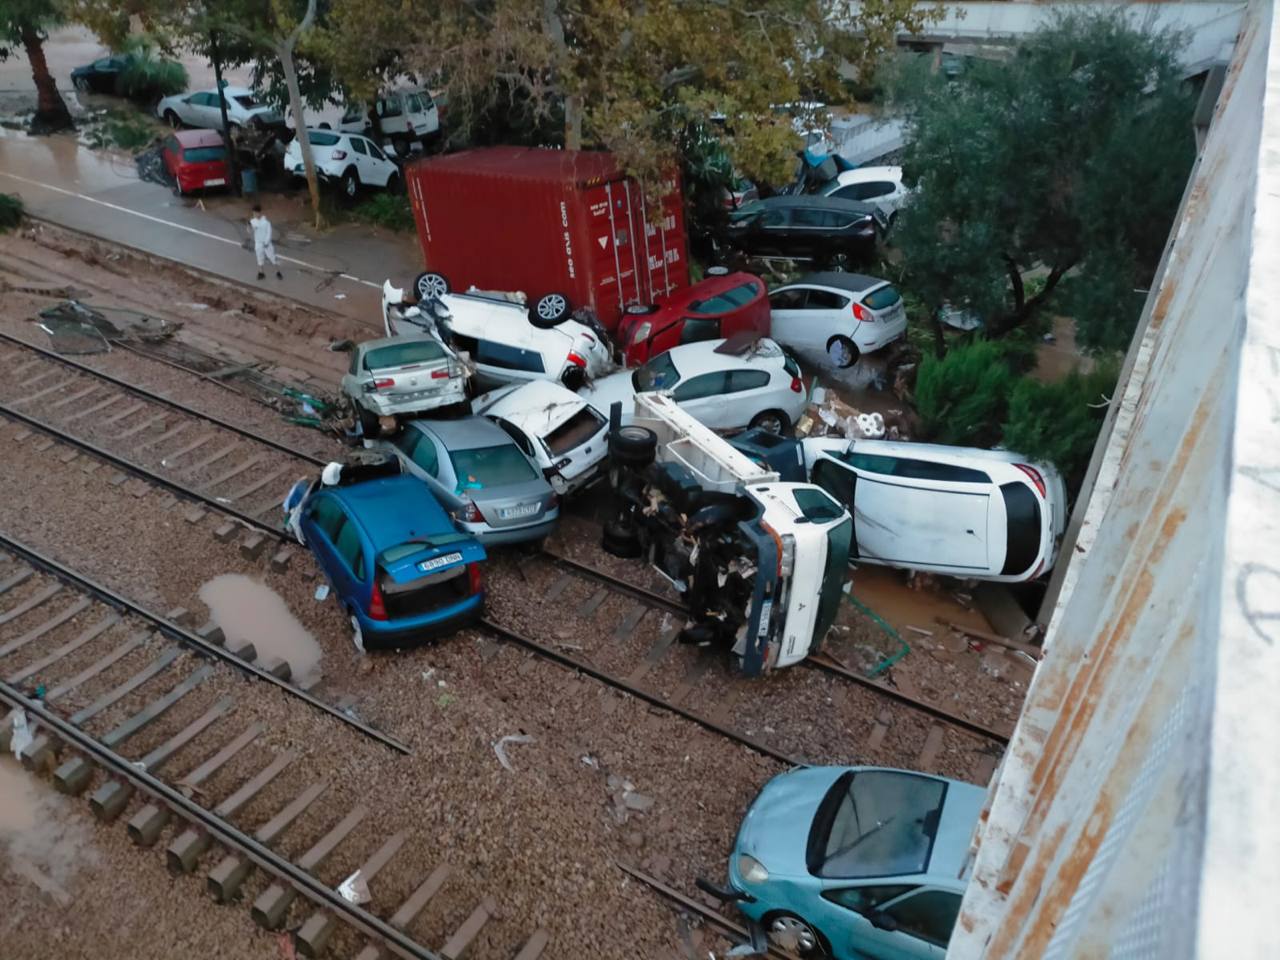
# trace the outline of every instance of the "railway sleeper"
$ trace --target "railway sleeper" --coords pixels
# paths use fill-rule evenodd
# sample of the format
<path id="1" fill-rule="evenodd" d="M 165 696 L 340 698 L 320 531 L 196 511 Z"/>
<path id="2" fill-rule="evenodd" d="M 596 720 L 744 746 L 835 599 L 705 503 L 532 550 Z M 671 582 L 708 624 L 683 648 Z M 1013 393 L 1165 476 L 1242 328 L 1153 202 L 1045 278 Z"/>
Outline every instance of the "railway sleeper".
<path id="1" fill-rule="evenodd" d="M 318 957 L 325 951 L 338 922 L 333 914 L 322 909 L 312 913 L 297 932 L 295 938 L 299 951 L 306 957 Z M 409 836 L 407 830 L 396 834 L 383 843 L 381 847 L 359 867 L 353 877 L 357 877 L 367 886 L 400 849 Z"/>

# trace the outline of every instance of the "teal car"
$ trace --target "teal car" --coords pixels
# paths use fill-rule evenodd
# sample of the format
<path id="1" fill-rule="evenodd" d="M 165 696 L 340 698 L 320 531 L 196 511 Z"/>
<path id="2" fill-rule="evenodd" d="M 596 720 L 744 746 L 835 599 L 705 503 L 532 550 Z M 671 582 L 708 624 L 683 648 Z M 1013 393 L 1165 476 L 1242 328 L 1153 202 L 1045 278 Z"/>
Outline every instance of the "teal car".
<path id="1" fill-rule="evenodd" d="M 736 903 L 742 912 L 766 931 L 770 940 L 802 957 L 841 960 L 942 960 L 968 879 L 968 848 L 986 795 L 982 788 L 948 779 L 900 770 L 869 767 L 803 767 L 779 775 L 766 784 L 744 816 L 729 863 L 729 889 L 721 889 L 700 881 L 700 886 Z"/>

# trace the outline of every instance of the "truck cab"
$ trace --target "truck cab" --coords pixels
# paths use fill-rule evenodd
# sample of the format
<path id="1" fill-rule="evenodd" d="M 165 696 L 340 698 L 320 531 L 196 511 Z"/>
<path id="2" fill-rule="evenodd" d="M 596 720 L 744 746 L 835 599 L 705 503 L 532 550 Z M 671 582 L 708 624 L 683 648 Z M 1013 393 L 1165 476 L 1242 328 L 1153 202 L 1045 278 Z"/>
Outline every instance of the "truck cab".
<path id="1" fill-rule="evenodd" d="M 835 618 L 843 594 L 853 525 L 845 507 L 816 484 L 781 481 L 777 472 L 756 464 L 683 410 L 665 393 L 639 393 L 634 399 L 634 419 L 628 427 L 616 427 L 611 434 L 611 478 L 619 513 L 606 527 L 605 548 L 614 554 L 645 557 L 681 594 L 690 610 L 682 641 L 724 647 L 736 657 L 743 672 L 752 677 L 799 662 L 820 647 Z"/>

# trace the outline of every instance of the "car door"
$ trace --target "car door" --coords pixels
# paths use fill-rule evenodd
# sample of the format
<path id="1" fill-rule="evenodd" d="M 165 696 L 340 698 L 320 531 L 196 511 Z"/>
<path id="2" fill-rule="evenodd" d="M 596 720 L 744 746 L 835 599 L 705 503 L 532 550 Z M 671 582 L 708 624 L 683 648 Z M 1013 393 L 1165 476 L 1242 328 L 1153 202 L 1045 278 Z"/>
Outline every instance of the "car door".
<path id="1" fill-rule="evenodd" d="M 872 917 L 887 904 L 900 899 L 919 888 L 914 885 L 877 880 L 854 885 L 847 881 L 825 881 L 818 900 L 811 906 L 812 914 L 807 917 L 827 938 L 837 956 L 873 957 L 877 960 L 915 960 L 920 954 L 901 952 L 900 946 L 872 923 Z"/>
<path id="2" fill-rule="evenodd" d="M 856 471 L 848 464 L 831 457 L 821 456 L 814 462 L 810 475 L 811 482 L 815 483 L 832 496 L 848 510 L 853 522 L 853 533 L 850 551 L 850 561 L 861 558 L 858 538 L 860 523 L 859 516 L 855 509 L 858 477 Z"/>
<path id="3" fill-rule="evenodd" d="M 771 337 L 778 342 L 800 353 L 808 359 L 817 360 L 825 354 L 826 338 L 823 334 L 824 327 L 817 312 L 809 307 L 809 297 L 814 292 L 812 288 L 801 286 L 788 286 L 775 291 L 770 295 L 771 317 Z"/>
<path id="4" fill-rule="evenodd" d="M 754 245 L 755 251 L 763 253 L 782 254 L 788 250 L 790 245 L 789 233 L 791 226 L 792 209 L 785 206 L 768 206 L 756 221 L 754 231 L 757 235 Z"/>
<path id="5" fill-rule="evenodd" d="M 352 147 L 354 164 L 356 168 L 358 178 L 362 184 L 370 184 L 372 174 L 368 152 L 367 143 L 362 137 L 352 136 L 349 139 Z"/>
<path id="6" fill-rule="evenodd" d="M 693 376 L 681 382 L 673 392 L 673 399 L 684 409 L 700 421 L 713 429 L 727 428 L 736 417 L 723 397 L 729 390 L 730 371 L 723 370 Z"/>
<path id="7" fill-rule="evenodd" d="M 372 140 L 364 140 L 369 156 L 369 178 L 365 181 L 373 185 L 386 187 L 390 177 L 396 170 L 394 165 L 382 150 Z"/>
<path id="8" fill-rule="evenodd" d="M 897 928 L 890 930 L 875 926 L 864 915 L 857 918 L 866 924 L 857 924 L 851 932 L 851 946 L 880 960 L 944 960 L 947 946 L 960 908 L 961 896 L 959 892 L 932 886 L 923 886 L 880 905 L 877 912 Z"/>
<path id="9" fill-rule="evenodd" d="M 360 530 L 355 520 L 344 511 L 343 522 L 339 527 L 334 545 L 334 551 L 336 559 L 335 570 L 338 582 L 336 586 L 340 596 L 364 612 L 371 592 L 366 590 L 365 580 L 368 572 Z"/>
<path id="10" fill-rule="evenodd" d="M 339 562 L 336 551 L 336 542 L 340 527 L 345 521 L 345 513 L 335 497 L 325 492 L 319 492 L 312 497 L 304 509 L 301 524 L 306 541 L 331 584 L 337 589 L 339 584 Z"/>
<path id="11" fill-rule="evenodd" d="M 449 512 L 460 508 L 461 501 L 454 492 L 451 467 L 446 457 L 442 457 L 440 448 L 434 437 L 422 431 L 410 428 L 405 430 L 393 443 L 402 462 L 408 469 L 410 473 L 426 482 L 436 497 Z"/>

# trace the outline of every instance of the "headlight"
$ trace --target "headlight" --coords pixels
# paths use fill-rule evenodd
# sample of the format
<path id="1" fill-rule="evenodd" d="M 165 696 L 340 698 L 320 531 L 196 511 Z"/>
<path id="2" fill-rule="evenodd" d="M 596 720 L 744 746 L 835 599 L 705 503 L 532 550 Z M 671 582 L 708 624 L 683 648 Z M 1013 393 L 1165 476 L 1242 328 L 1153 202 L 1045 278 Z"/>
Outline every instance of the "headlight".
<path id="1" fill-rule="evenodd" d="M 645 341 L 650 335 L 652 328 L 651 323 L 646 321 L 640 324 L 636 329 L 631 341 L 633 345 Z"/>
<path id="2" fill-rule="evenodd" d="M 746 854 L 739 854 L 737 862 L 738 872 L 747 882 L 758 883 L 766 881 L 769 876 L 767 869 L 756 859 Z"/>

